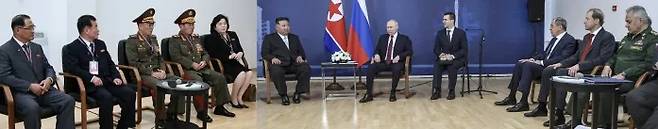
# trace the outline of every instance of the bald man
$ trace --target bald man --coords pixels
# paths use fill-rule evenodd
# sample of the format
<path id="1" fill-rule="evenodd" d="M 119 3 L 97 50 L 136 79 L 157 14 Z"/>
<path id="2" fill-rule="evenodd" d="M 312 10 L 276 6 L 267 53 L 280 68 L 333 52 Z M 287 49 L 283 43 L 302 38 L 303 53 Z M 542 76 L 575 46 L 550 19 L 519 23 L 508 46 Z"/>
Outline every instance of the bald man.
<path id="1" fill-rule="evenodd" d="M 412 50 L 411 41 L 406 35 L 399 34 L 398 30 L 399 26 L 397 21 L 393 20 L 389 20 L 386 25 L 387 33 L 380 36 L 374 53 L 369 65 L 366 82 L 367 92 L 364 96 L 359 102 L 362 103 L 366 103 L 373 100 L 372 94 L 373 84 L 374 77 L 381 71 L 392 71 L 393 75 L 392 76 L 391 91 L 389 101 L 392 102 L 396 101 L 395 91 L 398 84 L 401 73 L 404 66 L 404 62 L 408 56 L 412 56 Z"/>

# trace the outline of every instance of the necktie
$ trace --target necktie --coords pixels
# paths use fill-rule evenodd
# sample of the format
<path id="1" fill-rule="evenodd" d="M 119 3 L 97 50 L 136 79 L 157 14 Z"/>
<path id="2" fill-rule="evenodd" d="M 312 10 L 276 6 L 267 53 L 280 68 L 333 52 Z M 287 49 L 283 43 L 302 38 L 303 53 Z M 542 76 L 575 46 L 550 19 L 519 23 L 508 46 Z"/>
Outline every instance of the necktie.
<path id="1" fill-rule="evenodd" d="M 394 37 L 392 36 L 390 36 L 389 42 L 387 46 L 386 53 L 386 55 L 385 60 L 388 62 L 386 63 L 391 63 L 392 57 L 392 49 Z"/>
<path id="2" fill-rule="evenodd" d="M 23 49 L 24 55 L 25 53 L 27 60 L 28 58 L 28 61 L 32 62 L 31 57 L 31 53 L 28 45 L 26 44 L 21 46 Z"/>
<path id="3" fill-rule="evenodd" d="M 450 34 L 451 32 L 451 30 L 447 30 L 446 36 L 446 38 L 447 36 L 450 43 L 452 39 L 450 38 L 452 38 Z"/>
<path id="4" fill-rule="evenodd" d="M 549 58 L 551 54 L 553 49 L 552 48 L 556 43 L 557 38 L 552 38 L 549 44 L 545 50 L 545 59 L 549 59 Z"/>
<path id="5" fill-rule="evenodd" d="M 287 48 L 290 49 L 288 37 L 286 35 L 285 37 L 284 35 L 283 40 Z"/>
<path id="6" fill-rule="evenodd" d="M 593 39 L 591 39 L 595 36 L 592 34 L 588 34 L 584 37 L 586 38 L 585 41 L 586 45 L 585 43 L 585 48 L 583 50 L 580 55 L 579 62 L 583 62 L 584 61 L 586 57 L 589 53 L 591 51 Z"/>
<path id="7" fill-rule="evenodd" d="M 90 46 L 90 52 L 93 60 L 95 60 L 95 44 L 94 43 L 90 43 L 89 48 Z"/>

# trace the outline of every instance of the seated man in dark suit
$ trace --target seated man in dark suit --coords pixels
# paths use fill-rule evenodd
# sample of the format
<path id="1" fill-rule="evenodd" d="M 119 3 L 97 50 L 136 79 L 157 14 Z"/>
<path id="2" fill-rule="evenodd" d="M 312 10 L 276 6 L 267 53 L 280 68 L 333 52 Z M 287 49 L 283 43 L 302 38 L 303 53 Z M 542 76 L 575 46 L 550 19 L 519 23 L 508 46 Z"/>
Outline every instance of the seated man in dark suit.
<path id="1" fill-rule="evenodd" d="M 104 42 L 98 39 L 99 32 L 97 23 L 95 17 L 90 15 L 84 15 L 78 18 L 77 26 L 80 36 L 76 39 L 62 48 L 62 52 L 63 68 L 65 72 L 81 77 L 85 83 L 86 93 L 91 97 L 97 100 L 99 108 L 99 124 L 102 129 L 111 129 L 113 126 L 113 117 L 112 113 L 113 109 L 113 99 L 117 99 L 121 109 L 121 116 L 117 126 L 118 129 L 123 129 L 135 127 L 135 104 L 136 94 L 134 90 L 123 83 L 115 64 L 112 60 Z"/>
<path id="2" fill-rule="evenodd" d="M 70 96 L 52 87 L 55 82 L 56 77 L 54 69 L 48 62 L 43 52 L 41 45 L 31 42 L 34 38 L 34 25 L 29 16 L 21 14 L 16 16 L 12 20 L 11 25 L 13 33 L 13 37 L 0 47 L 0 82 L 9 86 L 15 100 L 15 108 L 17 112 L 17 116 L 21 116 L 24 121 L 24 127 L 27 129 L 41 129 L 41 107 L 50 107 L 54 109 L 57 114 L 57 118 L 56 129 L 74 129 L 74 99 Z M 14 123 L 5 123 L 4 125 Z"/>
<path id="3" fill-rule="evenodd" d="M 387 23 L 387 34 L 380 36 L 377 45 L 375 49 L 374 56 L 371 60 L 368 70 L 366 81 L 367 92 L 359 102 L 362 103 L 366 103 L 373 100 L 373 92 L 372 94 L 374 77 L 380 72 L 383 71 L 388 70 L 392 71 L 392 84 L 391 91 L 389 101 L 392 102 L 396 101 L 397 99 L 395 95 L 396 88 L 398 84 L 401 73 L 404 68 L 404 61 L 407 57 L 412 55 L 412 51 L 411 40 L 405 35 L 399 34 L 398 30 L 399 26 L 397 21 L 393 20 L 389 20 Z"/>
<path id="4" fill-rule="evenodd" d="M 515 66 L 512 78 L 508 87 L 510 90 L 509 95 L 503 100 L 495 102 L 495 105 L 515 105 L 506 109 L 509 112 L 517 112 L 529 110 L 528 101 L 527 99 L 530 91 L 531 82 L 535 79 L 537 79 L 541 76 L 541 72 L 545 67 L 559 62 L 574 54 L 577 44 L 575 39 L 571 35 L 566 32 L 567 26 L 567 21 L 561 17 L 557 17 L 552 22 L 550 26 L 550 32 L 553 37 L 549 43 L 545 48 L 544 52 L 540 52 L 533 56 L 532 58 L 519 60 Z M 522 96 L 518 104 L 515 97 L 517 90 L 522 92 Z"/>
<path id="5" fill-rule="evenodd" d="M 442 75 L 444 71 L 448 71 L 449 85 L 448 87 L 449 91 L 447 98 L 449 100 L 453 100 L 455 97 L 455 87 L 457 79 L 457 70 L 460 68 L 465 66 L 466 58 L 468 52 L 468 48 L 466 35 L 465 31 L 455 26 L 456 19 L 456 15 L 452 12 L 448 12 L 443 15 L 443 21 L 444 29 L 440 30 L 437 34 L 435 40 L 434 52 L 437 57 L 434 67 L 432 85 L 432 93 L 431 100 L 435 100 L 441 97 L 441 93 Z"/>
<path id="6" fill-rule="evenodd" d="M 276 32 L 265 36 L 262 45 L 262 58 L 270 63 L 269 71 L 275 86 L 282 100 L 282 105 L 289 105 L 290 103 L 287 93 L 287 87 L 285 81 L 285 73 L 295 73 L 297 78 L 297 83 L 293 98 L 294 103 L 301 103 L 301 94 L 309 92 L 310 74 L 310 66 L 307 62 L 307 58 L 300 40 L 296 35 L 290 33 L 289 19 L 285 17 L 279 17 L 275 19 L 276 27 Z"/>
<path id="7" fill-rule="evenodd" d="M 566 76 L 564 75 L 574 76 L 578 73 L 585 73 L 589 74 L 595 66 L 604 65 L 614 54 L 616 45 L 614 37 L 611 33 L 606 31 L 602 26 L 604 22 L 604 16 L 601 10 L 597 8 L 592 8 L 587 11 L 585 25 L 585 29 L 589 31 L 589 33 L 583 37 L 584 41 L 580 44 L 576 53 L 564 60 L 556 64 L 550 65 L 542 71 L 541 80 L 541 87 L 538 99 L 539 105 L 533 111 L 523 114 L 527 117 L 546 116 L 548 111 L 546 107 L 550 89 L 552 85 L 552 81 L 549 79 L 553 76 Z M 566 91 L 562 90 L 556 90 L 556 109 L 551 109 L 556 111 L 555 117 L 557 125 L 564 123 L 565 119 L 563 113 L 566 104 L 565 100 L 566 96 Z M 570 114 L 582 114 L 582 110 L 585 102 L 589 98 L 589 94 L 582 93 L 577 96 L 579 100 L 584 100 L 575 103 L 578 105 L 574 108 L 582 109 L 577 112 L 573 112 Z M 580 124 L 580 117 L 576 117 L 575 122 L 576 124 Z M 543 124 L 548 127 L 548 120 Z M 563 125 L 563 127 L 567 127 L 570 125 Z"/>

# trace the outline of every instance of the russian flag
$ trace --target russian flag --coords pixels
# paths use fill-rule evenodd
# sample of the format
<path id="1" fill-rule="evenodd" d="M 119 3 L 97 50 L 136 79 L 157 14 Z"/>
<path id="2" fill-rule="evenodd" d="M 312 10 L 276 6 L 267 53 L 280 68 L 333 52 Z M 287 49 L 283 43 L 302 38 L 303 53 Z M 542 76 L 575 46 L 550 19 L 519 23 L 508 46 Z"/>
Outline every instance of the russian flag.
<path id="1" fill-rule="evenodd" d="M 339 51 L 344 51 L 347 46 L 347 40 L 345 28 L 345 22 L 343 12 L 342 0 L 329 0 L 329 7 L 327 15 L 327 20 L 325 25 L 324 44 L 327 52 L 332 53 Z"/>
<path id="2" fill-rule="evenodd" d="M 356 2 L 353 2 L 352 21 L 350 25 L 349 32 L 349 36 L 347 46 L 347 51 L 351 54 L 351 58 L 357 62 L 359 67 L 360 66 L 368 62 L 374 50 L 371 36 L 369 27 L 369 23 L 367 10 L 365 0 L 356 0 Z"/>

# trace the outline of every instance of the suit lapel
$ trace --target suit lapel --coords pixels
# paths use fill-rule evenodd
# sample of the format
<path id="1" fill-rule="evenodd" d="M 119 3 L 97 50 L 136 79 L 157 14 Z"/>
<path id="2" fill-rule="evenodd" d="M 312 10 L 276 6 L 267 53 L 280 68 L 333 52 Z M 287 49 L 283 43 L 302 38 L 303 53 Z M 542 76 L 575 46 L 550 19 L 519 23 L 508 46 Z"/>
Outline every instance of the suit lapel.
<path id="1" fill-rule="evenodd" d="M 36 78 L 35 69 L 33 63 L 30 62 L 26 55 L 24 50 L 22 48 L 18 43 L 17 41 L 14 41 L 14 39 L 12 39 L 13 43 L 12 43 L 13 48 L 17 50 L 16 53 L 17 53 L 16 55 L 20 56 L 21 61 L 23 61 L 26 65 L 31 66 L 30 69 L 30 70 Z M 31 44 L 30 49 L 32 49 L 32 45 Z"/>
<path id="2" fill-rule="evenodd" d="M 77 47 L 78 45 L 78 50 L 82 51 L 82 53 L 86 53 L 83 55 L 86 55 L 88 59 L 90 59 L 91 60 L 93 56 L 92 54 L 94 54 L 90 52 L 87 46 L 87 44 L 80 40 L 77 40 L 79 41 L 75 41 L 78 42 Z"/>
<path id="3" fill-rule="evenodd" d="M 285 43 L 281 37 L 278 33 L 276 33 L 274 34 L 276 39 L 278 39 L 275 41 L 277 41 L 276 45 L 279 45 L 289 51 L 290 51 L 290 47 L 289 49 L 285 44 Z M 291 46 L 290 41 L 290 37 L 288 37 L 289 46 L 290 44 Z"/>
<path id="4" fill-rule="evenodd" d="M 600 43 L 603 37 L 602 36 L 603 32 L 605 32 L 605 31 L 602 27 L 601 29 L 595 36 L 592 42 L 591 48 L 589 52 L 585 54 L 587 54 L 587 56 L 585 58 L 589 57 L 590 53 L 592 53 L 593 49 L 594 51 L 596 47 L 597 49 L 600 44 L 599 41 Z"/>

